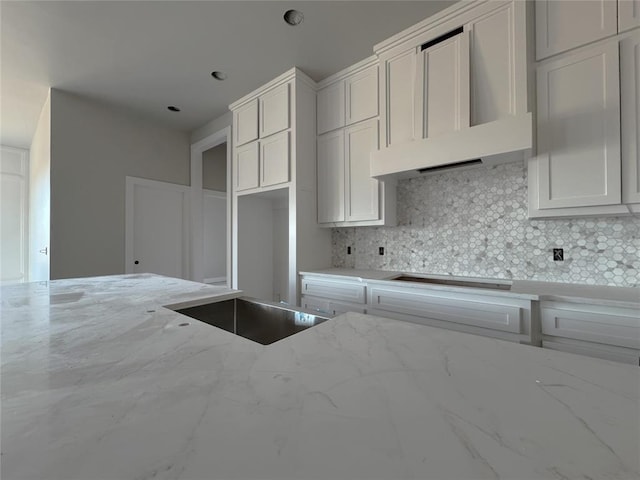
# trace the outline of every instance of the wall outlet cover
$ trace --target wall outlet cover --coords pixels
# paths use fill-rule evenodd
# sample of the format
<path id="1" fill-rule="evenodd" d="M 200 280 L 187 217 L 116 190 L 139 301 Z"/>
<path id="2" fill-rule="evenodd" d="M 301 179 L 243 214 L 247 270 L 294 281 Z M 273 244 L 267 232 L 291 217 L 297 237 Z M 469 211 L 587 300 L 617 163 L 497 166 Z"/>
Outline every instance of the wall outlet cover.
<path id="1" fill-rule="evenodd" d="M 384 255 L 384 247 L 379 247 L 379 255 Z"/>

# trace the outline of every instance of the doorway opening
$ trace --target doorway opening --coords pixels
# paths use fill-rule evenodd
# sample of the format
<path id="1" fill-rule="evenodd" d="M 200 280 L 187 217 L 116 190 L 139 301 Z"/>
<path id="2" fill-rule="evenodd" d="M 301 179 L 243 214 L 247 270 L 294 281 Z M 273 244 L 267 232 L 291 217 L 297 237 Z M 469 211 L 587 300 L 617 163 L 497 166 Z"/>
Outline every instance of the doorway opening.
<path id="1" fill-rule="evenodd" d="M 230 196 L 231 192 L 231 154 L 230 150 L 231 134 L 231 127 L 227 127 L 191 145 L 191 213 L 191 277 L 194 281 L 231 287 L 233 282 L 231 266 L 232 251 L 231 232 L 232 204 Z"/>
<path id="2" fill-rule="evenodd" d="M 204 248 L 203 269 L 203 283 L 218 285 L 227 285 L 227 264 L 226 260 L 227 246 L 227 143 L 225 142 L 202 152 L 202 184 L 203 244 Z"/>

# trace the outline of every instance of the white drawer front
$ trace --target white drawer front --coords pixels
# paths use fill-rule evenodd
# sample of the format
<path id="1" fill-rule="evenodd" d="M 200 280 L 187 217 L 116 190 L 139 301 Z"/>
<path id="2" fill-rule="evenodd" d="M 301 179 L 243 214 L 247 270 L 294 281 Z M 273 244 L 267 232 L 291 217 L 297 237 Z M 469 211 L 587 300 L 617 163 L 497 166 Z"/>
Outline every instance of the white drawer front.
<path id="1" fill-rule="evenodd" d="M 378 310 L 401 313 L 438 320 L 516 333 L 522 333 L 522 310 L 519 306 L 480 302 L 475 299 L 445 298 L 424 292 L 374 287 L 370 287 L 370 297 L 369 304 Z"/>
<path id="2" fill-rule="evenodd" d="M 336 316 L 349 312 L 366 313 L 365 305 L 361 304 L 353 304 L 341 302 L 337 302 L 325 299 L 306 296 L 302 296 L 302 307 L 305 309 L 318 312 L 319 315 Z"/>
<path id="3" fill-rule="evenodd" d="M 590 308 L 583 305 L 551 302 L 541 304 L 542 333 L 546 335 L 569 338 L 631 348 L 640 349 L 640 316 L 637 310 L 620 308 L 594 306 Z"/>
<path id="4" fill-rule="evenodd" d="M 358 283 L 354 283 L 334 281 L 321 279 L 313 279 L 303 278 L 302 283 L 302 294 L 325 298 L 329 299 L 361 304 L 365 304 L 365 285 Z"/>

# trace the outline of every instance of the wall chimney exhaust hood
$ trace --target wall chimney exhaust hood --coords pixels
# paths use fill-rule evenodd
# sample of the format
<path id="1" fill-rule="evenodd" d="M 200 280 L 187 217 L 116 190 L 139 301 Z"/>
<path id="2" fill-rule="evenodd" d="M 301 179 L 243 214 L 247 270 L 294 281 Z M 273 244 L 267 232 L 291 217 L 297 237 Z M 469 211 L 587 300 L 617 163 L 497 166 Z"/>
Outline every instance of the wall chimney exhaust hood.
<path id="1" fill-rule="evenodd" d="M 467 166 L 472 163 L 477 164 L 477 159 L 481 159 L 483 164 L 489 165 L 524 159 L 524 153 L 533 147 L 533 134 L 532 113 L 516 116 L 511 116 L 491 122 L 428 138 L 410 141 L 374 151 L 371 155 L 371 176 L 383 180 L 387 178 L 407 178 L 418 176 L 424 172 L 440 170 L 444 167 Z"/>

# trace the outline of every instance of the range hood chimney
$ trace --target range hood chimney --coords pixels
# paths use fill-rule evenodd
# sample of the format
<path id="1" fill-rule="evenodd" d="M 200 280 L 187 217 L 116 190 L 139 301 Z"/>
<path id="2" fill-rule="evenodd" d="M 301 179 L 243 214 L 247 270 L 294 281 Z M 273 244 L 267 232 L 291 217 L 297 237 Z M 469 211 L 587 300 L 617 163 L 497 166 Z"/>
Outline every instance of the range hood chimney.
<path id="1" fill-rule="evenodd" d="M 524 159 L 524 153 L 533 147 L 533 134 L 532 113 L 527 113 L 519 116 L 511 116 L 495 121 L 450 132 L 433 137 L 410 141 L 371 152 L 371 176 L 379 179 L 408 178 L 425 173 L 454 167 L 481 164 L 491 165 Z"/>

